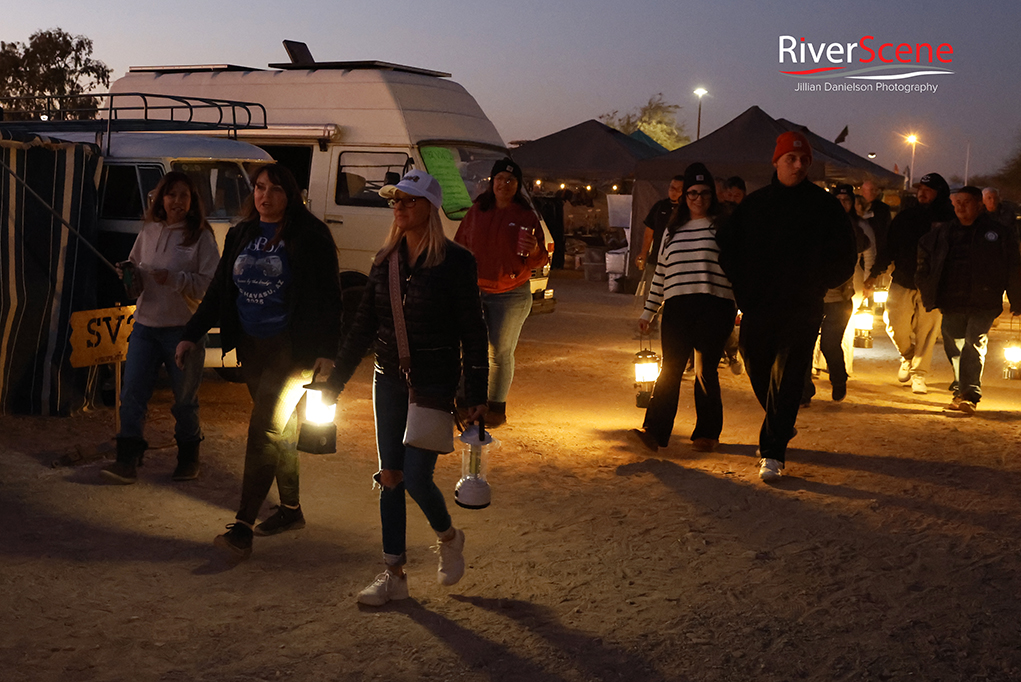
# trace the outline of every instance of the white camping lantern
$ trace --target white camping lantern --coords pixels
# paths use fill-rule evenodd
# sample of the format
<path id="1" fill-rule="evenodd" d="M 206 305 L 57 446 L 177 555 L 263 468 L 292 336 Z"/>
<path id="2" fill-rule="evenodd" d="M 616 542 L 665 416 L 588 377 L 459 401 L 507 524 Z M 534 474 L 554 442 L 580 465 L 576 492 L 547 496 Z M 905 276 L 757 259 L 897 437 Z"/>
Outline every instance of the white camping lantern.
<path id="1" fill-rule="evenodd" d="M 500 444 L 484 429 L 484 420 L 480 419 L 478 423 L 467 427 L 458 439 L 465 445 L 462 454 L 462 476 L 456 486 L 454 495 L 456 504 L 467 509 L 483 509 L 491 504 L 491 489 L 486 477 L 488 472 L 490 451 Z"/>
<path id="2" fill-rule="evenodd" d="M 305 385 L 305 417 L 300 426 L 297 450 L 314 454 L 327 454 L 336 452 L 336 427 L 335 422 L 336 404 L 324 404 L 322 391 L 326 383 L 315 383 L 313 376 L 313 382 Z"/>
<path id="3" fill-rule="evenodd" d="M 1004 347 L 1004 354 L 1005 364 L 1003 373 L 1004 379 L 1021 379 L 1021 343 L 1017 340 L 1013 340 Z"/>

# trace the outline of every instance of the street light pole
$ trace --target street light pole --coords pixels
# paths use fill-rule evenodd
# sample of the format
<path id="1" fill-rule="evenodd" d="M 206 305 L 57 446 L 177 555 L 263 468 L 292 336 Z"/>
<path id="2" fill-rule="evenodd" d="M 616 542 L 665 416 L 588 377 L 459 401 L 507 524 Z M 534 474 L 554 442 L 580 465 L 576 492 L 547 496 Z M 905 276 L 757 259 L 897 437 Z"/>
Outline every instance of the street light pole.
<path id="1" fill-rule="evenodd" d="M 694 90 L 694 94 L 698 96 L 698 106 L 697 127 L 696 140 L 700 139 L 700 130 L 701 110 L 701 106 L 702 98 L 708 91 L 700 87 Z"/>
<path id="2" fill-rule="evenodd" d="M 915 150 L 918 139 L 916 135 L 912 134 L 905 138 L 907 142 L 911 144 L 912 150 L 911 163 L 909 167 L 909 175 L 908 182 L 909 188 L 912 184 L 915 162 Z"/>

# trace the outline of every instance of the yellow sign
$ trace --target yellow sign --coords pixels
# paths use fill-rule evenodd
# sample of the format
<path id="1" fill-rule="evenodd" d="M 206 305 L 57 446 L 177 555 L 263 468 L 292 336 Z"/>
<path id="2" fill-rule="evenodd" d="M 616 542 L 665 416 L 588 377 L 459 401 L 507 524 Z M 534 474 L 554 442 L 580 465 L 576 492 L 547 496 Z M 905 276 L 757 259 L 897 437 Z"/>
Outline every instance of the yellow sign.
<path id="1" fill-rule="evenodd" d="M 119 362 L 126 358 L 129 336 L 133 327 L 135 306 L 120 307 L 76 312 L 71 315 L 70 321 L 72 329 L 71 339 L 72 351 L 70 362 L 73 367 L 82 367 Z"/>

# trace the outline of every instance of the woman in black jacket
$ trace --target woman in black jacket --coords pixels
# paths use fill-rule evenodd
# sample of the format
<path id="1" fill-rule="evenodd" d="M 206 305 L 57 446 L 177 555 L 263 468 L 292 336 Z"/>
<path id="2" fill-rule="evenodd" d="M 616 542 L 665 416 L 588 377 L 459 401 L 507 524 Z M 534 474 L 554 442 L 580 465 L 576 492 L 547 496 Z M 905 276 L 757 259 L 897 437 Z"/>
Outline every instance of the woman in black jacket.
<path id="1" fill-rule="evenodd" d="M 374 477 L 379 486 L 385 571 L 357 596 L 360 603 L 376 606 L 409 596 L 405 571 L 406 490 L 420 507 L 439 539 L 439 583 L 453 586 L 464 573 L 464 533 L 453 526 L 442 494 L 432 479 L 438 453 L 403 444 L 408 415 L 409 381 L 417 395 L 452 412 L 460 375 L 464 373 L 468 422 L 475 421 L 487 411 L 488 341 L 479 292 L 475 259 L 468 250 L 445 238 L 438 210 L 442 204 L 442 190 L 434 177 L 421 171 L 410 171 L 396 186 L 384 186 L 379 193 L 390 200 L 395 219 L 382 249 L 376 255 L 359 309 L 344 342 L 328 384 L 334 393 L 341 392 L 371 345 L 376 349 L 373 395 L 380 471 Z M 389 285 L 389 258 L 397 257 L 410 358 L 410 376 L 407 381 L 400 367 Z"/>
<path id="2" fill-rule="evenodd" d="M 176 353 L 179 366 L 196 347 L 195 342 L 213 326 L 220 324 L 223 353 L 236 348 L 243 376 L 254 403 L 249 424 L 240 507 L 234 523 L 227 526 L 227 533 L 217 536 L 214 542 L 244 560 L 251 554 L 253 532 L 265 536 L 305 526 L 299 500 L 295 408 L 314 372 L 330 369 L 339 344 L 341 304 L 337 250 L 328 228 L 305 208 L 298 185 L 290 171 L 277 163 L 257 169 L 252 176 L 253 191 L 245 220 L 228 231 L 223 252 L 213 280 L 197 311 L 188 323 Z M 253 526 L 275 478 L 281 502 L 276 512 L 257 526 Z"/>

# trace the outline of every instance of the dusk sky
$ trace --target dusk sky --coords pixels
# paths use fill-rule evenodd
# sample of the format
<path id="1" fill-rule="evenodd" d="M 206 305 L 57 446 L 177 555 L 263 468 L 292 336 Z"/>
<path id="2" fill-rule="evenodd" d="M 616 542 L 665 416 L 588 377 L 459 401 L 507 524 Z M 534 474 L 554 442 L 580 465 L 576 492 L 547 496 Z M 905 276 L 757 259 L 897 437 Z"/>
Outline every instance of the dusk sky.
<path id="1" fill-rule="evenodd" d="M 94 39 L 94 57 L 106 62 L 119 78 L 130 65 L 228 63 L 257 67 L 286 60 L 282 39 L 306 41 L 317 60 L 382 60 L 449 72 L 472 93 L 506 141 L 540 137 L 616 109 L 624 111 L 641 105 L 658 92 L 683 107 L 678 117 L 695 137 L 697 99 L 691 92 L 700 85 L 709 91 L 702 103 L 702 136 L 756 104 L 772 116 L 800 123 L 832 140 L 846 124 L 851 132 L 844 145 L 860 154 L 876 152 L 876 162 L 888 168 L 908 165 L 912 151 L 902 138 L 911 131 L 918 135 L 915 177 L 930 171 L 963 177 L 970 143 L 970 174 L 996 172 L 1021 145 L 1021 5 L 1015 0 L 888 2 L 865 0 L 839 3 L 718 0 L 714 2 L 571 0 L 525 0 L 495 4 L 445 1 L 392 2 L 312 1 L 227 3 L 187 0 L 160 4 L 113 0 L 90 3 L 47 0 L 4 9 L 0 40 L 25 42 L 34 30 L 56 27 Z M 938 85 L 935 92 L 794 92 L 799 79 L 778 72 L 818 66 L 779 64 L 778 42 L 783 34 L 814 44 L 860 42 L 863 36 L 874 36 L 873 48 L 882 43 L 948 43 L 954 49 L 949 74 L 923 76 L 898 82 Z"/>

